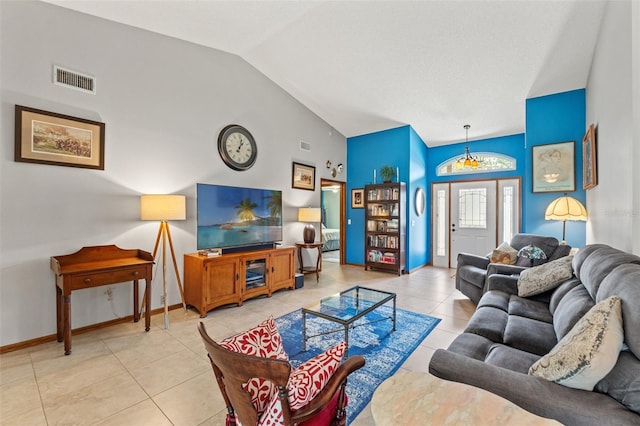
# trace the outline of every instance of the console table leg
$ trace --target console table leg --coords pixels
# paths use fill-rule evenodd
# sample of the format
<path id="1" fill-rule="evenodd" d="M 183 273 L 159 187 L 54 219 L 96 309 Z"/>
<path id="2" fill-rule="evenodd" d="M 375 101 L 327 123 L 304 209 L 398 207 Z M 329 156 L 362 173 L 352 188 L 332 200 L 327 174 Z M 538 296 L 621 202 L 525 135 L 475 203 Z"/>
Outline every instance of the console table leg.
<path id="1" fill-rule="evenodd" d="M 63 331 L 64 327 L 63 323 L 62 300 L 62 290 L 56 284 L 56 311 L 57 333 L 57 341 L 62 343 L 63 339 Z"/>
<path id="2" fill-rule="evenodd" d="M 134 322 L 138 322 L 140 318 L 140 312 L 138 308 L 139 302 L 139 293 L 138 280 L 134 280 L 133 283 L 133 316 Z"/>
<path id="3" fill-rule="evenodd" d="M 72 336 L 71 329 L 71 295 L 66 293 L 63 297 L 63 324 L 64 332 L 63 330 L 64 338 L 64 345 L 65 355 L 71 354 L 71 340 Z"/>
<path id="4" fill-rule="evenodd" d="M 149 331 L 150 329 L 151 305 L 151 279 L 147 278 L 145 280 L 146 306 L 145 311 L 145 331 Z"/>

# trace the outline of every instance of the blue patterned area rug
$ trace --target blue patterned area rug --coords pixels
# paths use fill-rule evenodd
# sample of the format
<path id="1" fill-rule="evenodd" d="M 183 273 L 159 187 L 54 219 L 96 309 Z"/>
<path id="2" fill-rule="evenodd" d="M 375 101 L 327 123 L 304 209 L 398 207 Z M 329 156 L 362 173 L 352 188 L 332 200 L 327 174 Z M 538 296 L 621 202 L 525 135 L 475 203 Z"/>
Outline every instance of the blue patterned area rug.
<path id="1" fill-rule="evenodd" d="M 347 411 L 348 422 L 353 421 L 371 399 L 374 392 L 381 382 L 395 373 L 409 356 L 440 321 L 440 319 L 400 309 L 396 313 L 396 331 L 392 331 L 392 323 L 390 319 L 367 324 L 365 323 L 391 316 L 392 307 L 382 306 L 355 323 L 356 327 L 349 331 L 349 356 L 358 355 L 364 356 L 366 363 L 364 367 L 349 376 L 347 387 L 349 400 Z M 307 341 L 307 350 L 302 352 L 302 314 L 300 309 L 275 319 L 278 330 L 283 340 L 283 345 L 292 366 L 296 367 L 307 360 L 344 340 L 344 328 L 339 324 L 307 314 L 307 335 L 310 336 L 333 330 L 338 332 L 312 338 Z"/>

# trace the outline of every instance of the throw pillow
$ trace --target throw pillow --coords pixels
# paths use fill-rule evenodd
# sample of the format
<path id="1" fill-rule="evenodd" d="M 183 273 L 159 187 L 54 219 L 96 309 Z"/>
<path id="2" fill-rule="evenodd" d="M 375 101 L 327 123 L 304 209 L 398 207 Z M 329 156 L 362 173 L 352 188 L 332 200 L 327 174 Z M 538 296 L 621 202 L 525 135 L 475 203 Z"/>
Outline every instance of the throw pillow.
<path id="1" fill-rule="evenodd" d="M 517 254 L 517 258 L 516 265 L 528 267 L 536 266 L 541 264 L 546 261 L 547 257 L 544 251 L 540 248 L 536 246 L 532 245 L 527 245 L 519 250 Z"/>
<path id="2" fill-rule="evenodd" d="M 622 322 L 621 299 L 617 296 L 612 296 L 594 305 L 557 344 L 549 353 L 538 360 L 529 368 L 529 374 L 538 377 L 572 388 L 592 391 L 595 385 L 611 371 L 616 363 L 622 346 L 624 334 Z"/>
<path id="3" fill-rule="evenodd" d="M 507 243 L 505 241 L 497 247 L 497 248 L 493 250 L 489 260 L 493 263 L 497 263 L 508 264 L 512 265 L 516 263 L 517 257 L 518 252 Z"/>
<path id="4" fill-rule="evenodd" d="M 573 276 L 572 261 L 573 256 L 566 256 L 559 259 L 537 266 L 525 270 L 520 273 L 517 282 L 518 292 L 518 296 L 523 297 L 527 297 L 542 293 L 552 289 Z"/>
<path id="5" fill-rule="evenodd" d="M 233 336 L 224 339 L 218 343 L 223 347 L 229 350 L 247 355 L 259 357 L 284 360 L 288 361 L 288 357 L 282 345 L 282 339 L 278 331 L 272 316 L 255 327 Z M 244 389 L 251 395 L 252 401 L 258 412 L 262 414 L 276 389 L 275 385 L 268 381 L 261 378 L 253 378 L 244 385 Z"/>
<path id="6" fill-rule="evenodd" d="M 346 342 L 342 342 L 323 353 L 307 361 L 294 370 L 290 375 L 287 386 L 289 405 L 292 411 L 296 411 L 307 404 L 318 395 L 338 367 L 341 363 L 345 352 L 346 346 Z M 272 397 L 271 400 L 259 422 L 260 425 L 283 425 L 282 404 L 276 392 Z"/>

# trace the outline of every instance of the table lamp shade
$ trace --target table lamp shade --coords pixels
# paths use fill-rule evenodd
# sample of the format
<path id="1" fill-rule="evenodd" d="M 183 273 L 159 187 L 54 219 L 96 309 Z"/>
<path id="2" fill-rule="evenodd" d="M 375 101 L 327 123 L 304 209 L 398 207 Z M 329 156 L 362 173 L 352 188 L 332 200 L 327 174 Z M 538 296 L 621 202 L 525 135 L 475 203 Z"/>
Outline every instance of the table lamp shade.
<path id="1" fill-rule="evenodd" d="M 311 223 L 314 222 L 321 222 L 321 212 L 320 208 L 313 208 L 309 207 L 307 208 L 299 208 L 298 213 L 298 220 L 301 222 L 309 222 L 309 224 L 305 226 L 303 234 L 303 239 L 305 243 L 313 243 L 315 240 L 315 229 Z"/>
<path id="2" fill-rule="evenodd" d="M 158 220 L 162 221 L 173 220 L 186 220 L 186 196 L 182 195 L 161 195 L 153 194 L 151 195 L 141 195 L 140 212 L 141 220 Z"/>
<path id="3" fill-rule="evenodd" d="M 574 198 L 565 195 L 565 196 L 556 199 L 549 204 L 545 212 L 545 220 L 558 220 L 583 221 L 587 221 L 587 213 L 585 208 L 580 201 Z"/>

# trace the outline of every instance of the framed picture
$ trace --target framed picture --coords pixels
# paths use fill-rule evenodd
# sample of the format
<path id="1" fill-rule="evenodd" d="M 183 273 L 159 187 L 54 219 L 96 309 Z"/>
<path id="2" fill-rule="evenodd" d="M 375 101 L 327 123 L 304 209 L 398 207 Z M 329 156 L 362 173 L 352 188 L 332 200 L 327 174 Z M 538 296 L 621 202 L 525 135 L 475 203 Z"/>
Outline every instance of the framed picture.
<path id="1" fill-rule="evenodd" d="M 104 170 L 104 154 L 105 124 L 93 121 L 16 105 L 15 110 L 15 161 L 95 169 Z"/>
<path id="2" fill-rule="evenodd" d="M 574 141 L 535 146 L 532 147 L 532 186 L 533 193 L 548 192 L 568 192 L 575 191 L 575 162 L 574 158 L 575 145 Z"/>
<path id="3" fill-rule="evenodd" d="M 583 139 L 582 143 L 583 165 L 583 189 L 589 189 L 595 187 L 597 184 L 597 156 L 595 134 L 595 129 L 593 124 L 591 124 L 588 129 Z"/>
<path id="4" fill-rule="evenodd" d="M 351 192 L 351 208 L 364 208 L 364 189 L 360 188 L 361 189 L 352 189 Z"/>
<path id="5" fill-rule="evenodd" d="M 292 188 L 308 190 L 315 191 L 315 167 L 293 162 L 292 165 Z"/>

